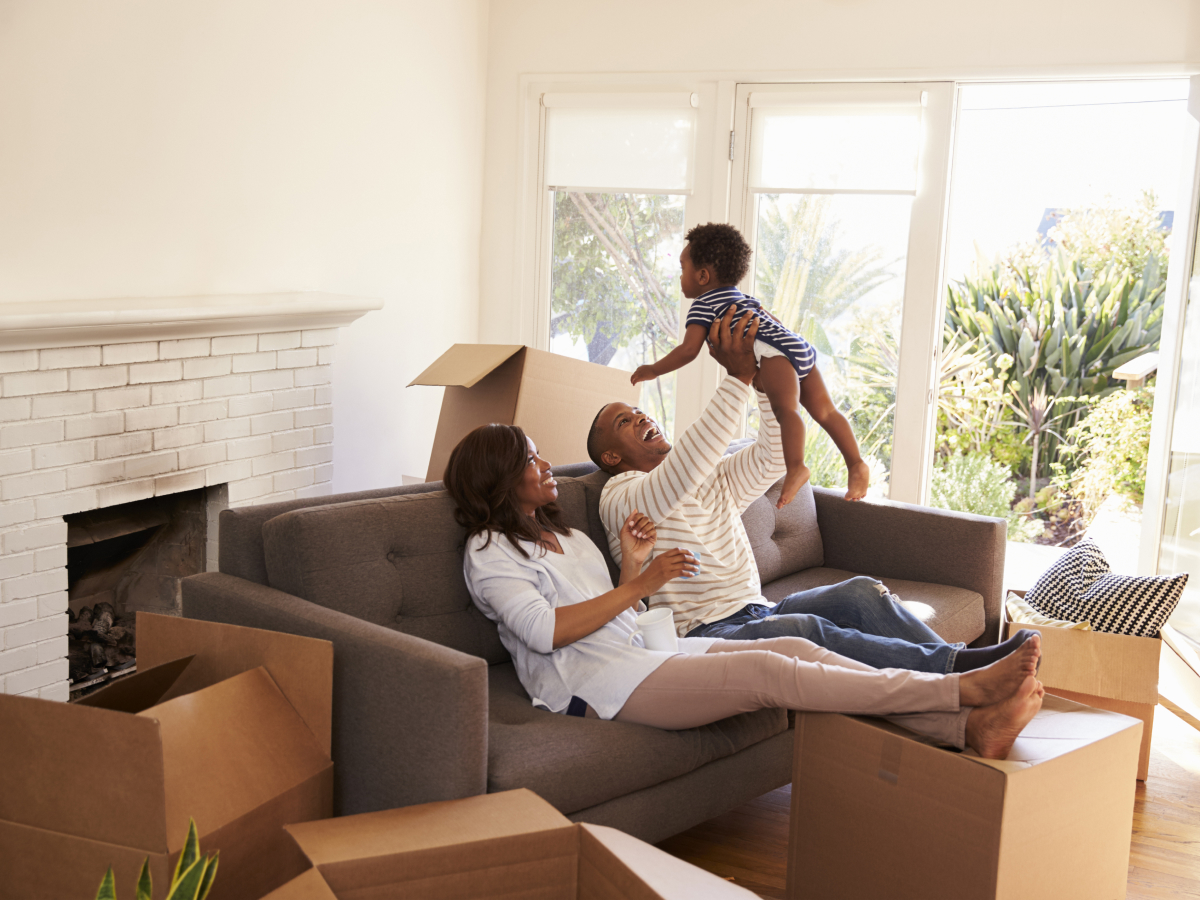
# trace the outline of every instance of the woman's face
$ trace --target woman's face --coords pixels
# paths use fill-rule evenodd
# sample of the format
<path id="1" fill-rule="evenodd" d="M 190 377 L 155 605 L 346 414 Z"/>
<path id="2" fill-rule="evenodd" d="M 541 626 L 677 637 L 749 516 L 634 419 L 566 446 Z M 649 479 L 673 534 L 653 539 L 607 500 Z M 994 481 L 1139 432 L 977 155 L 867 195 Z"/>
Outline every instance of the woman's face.
<path id="1" fill-rule="evenodd" d="M 538 456 L 536 446 L 528 439 L 528 455 L 523 476 L 515 491 L 516 500 L 525 514 L 531 515 L 540 507 L 555 501 L 558 495 L 557 483 L 550 473 L 551 464 Z"/>

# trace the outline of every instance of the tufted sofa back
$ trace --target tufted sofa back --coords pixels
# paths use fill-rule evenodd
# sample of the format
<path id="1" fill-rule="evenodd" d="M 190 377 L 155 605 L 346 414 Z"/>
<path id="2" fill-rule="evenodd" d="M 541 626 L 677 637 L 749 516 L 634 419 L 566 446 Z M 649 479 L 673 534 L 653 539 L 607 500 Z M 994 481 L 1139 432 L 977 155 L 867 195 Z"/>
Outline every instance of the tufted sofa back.
<path id="1" fill-rule="evenodd" d="M 350 501 L 288 511 L 262 524 L 264 559 L 268 583 L 273 587 L 325 607 L 447 646 L 497 664 L 509 660 L 494 626 L 473 606 L 462 575 L 463 529 L 453 520 L 454 503 L 444 490 Z M 747 509 L 743 517 L 763 583 L 824 562 L 812 491 L 807 487 L 783 510 L 774 509 L 779 490 L 777 485 Z M 559 479 L 559 503 L 568 526 L 587 533 L 603 552 L 615 579 L 618 570 L 609 556 L 606 537 L 598 512 L 599 496 L 608 476 L 601 471 L 583 477 Z"/>

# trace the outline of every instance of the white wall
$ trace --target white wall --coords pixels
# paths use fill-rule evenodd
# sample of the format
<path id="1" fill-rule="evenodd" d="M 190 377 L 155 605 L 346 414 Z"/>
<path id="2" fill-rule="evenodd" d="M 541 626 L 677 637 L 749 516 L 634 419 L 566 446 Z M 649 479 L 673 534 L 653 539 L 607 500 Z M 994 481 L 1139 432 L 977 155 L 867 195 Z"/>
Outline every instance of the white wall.
<path id="1" fill-rule="evenodd" d="M 1196 71 L 1200 60 L 1200 1 L 1188 0 L 1013 0 L 989 3 L 950 0 L 708 0 L 607 0 L 603 3 L 565 3 L 558 0 L 492 0 L 489 27 L 487 149 L 483 229 L 480 340 L 499 342 L 530 340 L 528 317 L 521 319 L 529 288 L 521 286 L 516 267 L 521 207 L 517 177 L 521 170 L 522 75 L 552 75 L 676 73 L 696 86 L 721 80 L 1014 77 Z"/>
<path id="2" fill-rule="evenodd" d="M 384 298 L 387 305 L 342 331 L 334 366 L 335 490 L 398 484 L 402 474 L 424 474 L 440 399 L 438 389 L 402 387 L 453 341 L 476 340 L 487 28 L 487 0 L 0 0 L 0 301 L 314 290 Z"/>

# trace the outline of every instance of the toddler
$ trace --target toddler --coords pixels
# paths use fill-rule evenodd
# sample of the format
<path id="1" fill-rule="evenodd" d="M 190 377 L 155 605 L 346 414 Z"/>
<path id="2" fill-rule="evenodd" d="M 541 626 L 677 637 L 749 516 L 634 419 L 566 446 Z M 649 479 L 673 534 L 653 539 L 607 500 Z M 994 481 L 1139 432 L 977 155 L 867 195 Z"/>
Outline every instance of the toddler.
<path id="1" fill-rule="evenodd" d="M 686 236 L 688 242 L 680 254 L 682 292 L 691 302 L 683 342 L 659 361 L 637 368 L 631 379 L 633 384 L 653 379 L 684 366 L 696 358 L 706 340 L 713 320 L 721 318 L 732 303 L 739 315 L 749 311 L 760 321 L 754 348 L 760 366 L 755 385 L 767 395 L 780 428 L 787 470 L 778 507 L 788 504 L 811 475 L 804 463 L 805 428 L 798 408 L 800 404 L 825 429 L 843 455 L 848 469 L 847 500 L 858 500 L 866 494 L 870 471 L 862 459 L 850 424 L 834 405 L 815 365 L 815 351 L 807 341 L 788 330 L 753 298 L 743 294 L 735 285 L 745 277 L 752 251 L 736 228 L 727 224 L 710 223 L 692 228 Z"/>

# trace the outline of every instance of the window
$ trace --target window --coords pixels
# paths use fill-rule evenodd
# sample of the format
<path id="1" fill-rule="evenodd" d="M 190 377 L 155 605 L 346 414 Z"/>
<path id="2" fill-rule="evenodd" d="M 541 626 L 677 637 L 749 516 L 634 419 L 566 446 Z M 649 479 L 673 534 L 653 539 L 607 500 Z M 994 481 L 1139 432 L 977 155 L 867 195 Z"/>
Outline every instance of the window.
<path id="1" fill-rule="evenodd" d="M 548 207 L 543 235 L 549 242 L 549 346 L 552 352 L 631 370 L 660 358 L 676 344 L 680 334 L 679 254 L 684 243 L 686 205 L 694 177 L 695 95 L 680 92 L 664 94 L 544 94 L 544 154 L 542 184 Z M 667 428 L 672 427 L 677 379 L 673 373 L 643 386 L 642 405 Z"/>
<path id="2" fill-rule="evenodd" d="M 916 501 L 921 487 L 911 459 L 921 451 L 928 418 L 927 381 L 937 290 L 937 258 L 952 89 L 947 85 L 741 85 L 738 90 L 738 128 L 744 135 L 740 187 L 730 213 L 756 251 L 746 290 L 816 348 L 818 367 L 834 401 L 850 421 L 865 459 L 872 467 L 872 494 Z M 846 484 L 846 468 L 838 450 L 823 430 L 809 421 L 806 436 L 806 460 L 816 485 L 837 486 Z M 922 324 L 900 341 L 905 320 Z M 897 418 L 906 405 L 908 418 Z"/>

